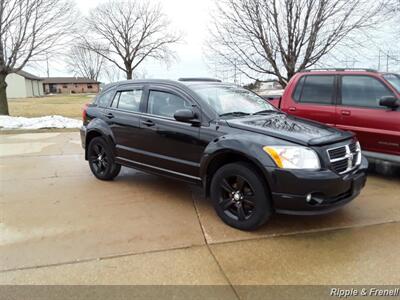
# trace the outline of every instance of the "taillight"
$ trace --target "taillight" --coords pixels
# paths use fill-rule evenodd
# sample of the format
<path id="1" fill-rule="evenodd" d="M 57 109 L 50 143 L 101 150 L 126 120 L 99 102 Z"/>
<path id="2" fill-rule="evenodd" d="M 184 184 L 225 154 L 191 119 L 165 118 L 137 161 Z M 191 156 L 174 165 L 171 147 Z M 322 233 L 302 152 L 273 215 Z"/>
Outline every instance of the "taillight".
<path id="1" fill-rule="evenodd" d="M 86 123 L 87 119 L 87 109 L 89 104 L 85 104 L 82 109 L 82 119 L 84 124 Z"/>

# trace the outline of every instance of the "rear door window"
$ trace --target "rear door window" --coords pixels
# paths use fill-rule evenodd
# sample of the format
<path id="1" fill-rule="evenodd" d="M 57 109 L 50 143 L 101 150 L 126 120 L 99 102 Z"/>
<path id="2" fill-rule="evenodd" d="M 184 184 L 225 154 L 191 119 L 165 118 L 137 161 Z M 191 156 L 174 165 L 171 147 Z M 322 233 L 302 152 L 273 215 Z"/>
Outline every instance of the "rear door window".
<path id="1" fill-rule="evenodd" d="M 377 79 L 370 76 L 346 76 L 342 76 L 341 103 L 345 106 L 350 106 L 370 108 L 385 108 L 379 105 L 379 101 L 382 97 L 389 96 L 395 96 L 382 82 Z"/>
<path id="2" fill-rule="evenodd" d="M 135 90 L 131 90 L 119 91 L 115 96 L 112 104 L 111 107 L 122 110 L 130 111 L 135 112 L 139 112 L 140 110 L 140 105 L 142 97 L 142 90 L 140 89 L 133 89 Z"/>
<path id="3" fill-rule="evenodd" d="M 293 98 L 298 102 L 302 103 L 319 104 L 323 104 L 327 105 L 335 103 L 334 102 L 335 75 L 329 76 L 307 75 L 300 79 L 294 93 Z"/>
<path id="4" fill-rule="evenodd" d="M 114 90 L 110 90 L 96 97 L 95 103 L 100 107 L 107 107 L 109 104 L 114 93 Z"/>

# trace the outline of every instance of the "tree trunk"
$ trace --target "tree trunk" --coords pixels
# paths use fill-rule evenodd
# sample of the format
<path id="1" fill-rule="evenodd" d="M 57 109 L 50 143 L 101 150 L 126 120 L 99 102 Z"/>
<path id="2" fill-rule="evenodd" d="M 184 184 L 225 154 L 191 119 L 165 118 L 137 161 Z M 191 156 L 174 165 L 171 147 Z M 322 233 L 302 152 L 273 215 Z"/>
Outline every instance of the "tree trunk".
<path id="1" fill-rule="evenodd" d="M 8 74 L 0 74 L 0 115 L 9 115 L 8 105 L 6 92 L 7 84 L 5 80 L 7 75 Z"/>
<path id="2" fill-rule="evenodd" d="M 286 88 L 287 84 L 287 83 L 283 78 L 282 76 L 278 76 L 278 81 L 284 90 Z"/>
<path id="3" fill-rule="evenodd" d="M 126 75 L 128 80 L 132 79 L 132 77 L 133 71 L 131 70 L 126 70 Z"/>

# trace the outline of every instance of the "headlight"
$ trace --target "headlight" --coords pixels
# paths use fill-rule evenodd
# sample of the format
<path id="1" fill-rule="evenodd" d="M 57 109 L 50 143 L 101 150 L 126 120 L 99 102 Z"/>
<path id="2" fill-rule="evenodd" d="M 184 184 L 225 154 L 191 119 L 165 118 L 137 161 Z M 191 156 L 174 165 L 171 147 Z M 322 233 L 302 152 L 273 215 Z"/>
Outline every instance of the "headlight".
<path id="1" fill-rule="evenodd" d="M 291 169 L 320 169 L 320 162 L 318 156 L 315 151 L 309 148 L 298 146 L 266 146 L 262 149 L 271 156 L 278 167 L 282 168 Z"/>

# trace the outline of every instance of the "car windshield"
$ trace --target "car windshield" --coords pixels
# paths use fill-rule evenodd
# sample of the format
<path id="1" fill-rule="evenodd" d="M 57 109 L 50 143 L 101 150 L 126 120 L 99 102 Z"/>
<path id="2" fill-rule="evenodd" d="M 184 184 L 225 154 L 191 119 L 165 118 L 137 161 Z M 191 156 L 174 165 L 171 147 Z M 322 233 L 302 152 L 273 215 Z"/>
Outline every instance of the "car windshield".
<path id="1" fill-rule="evenodd" d="M 398 74 L 387 74 L 383 76 L 399 93 L 400 91 L 400 75 Z"/>
<path id="2" fill-rule="evenodd" d="M 260 112 L 279 112 L 270 103 L 253 93 L 243 88 L 232 85 L 194 85 L 190 87 L 205 101 L 221 116 L 227 116 L 231 115 L 239 117 Z"/>

